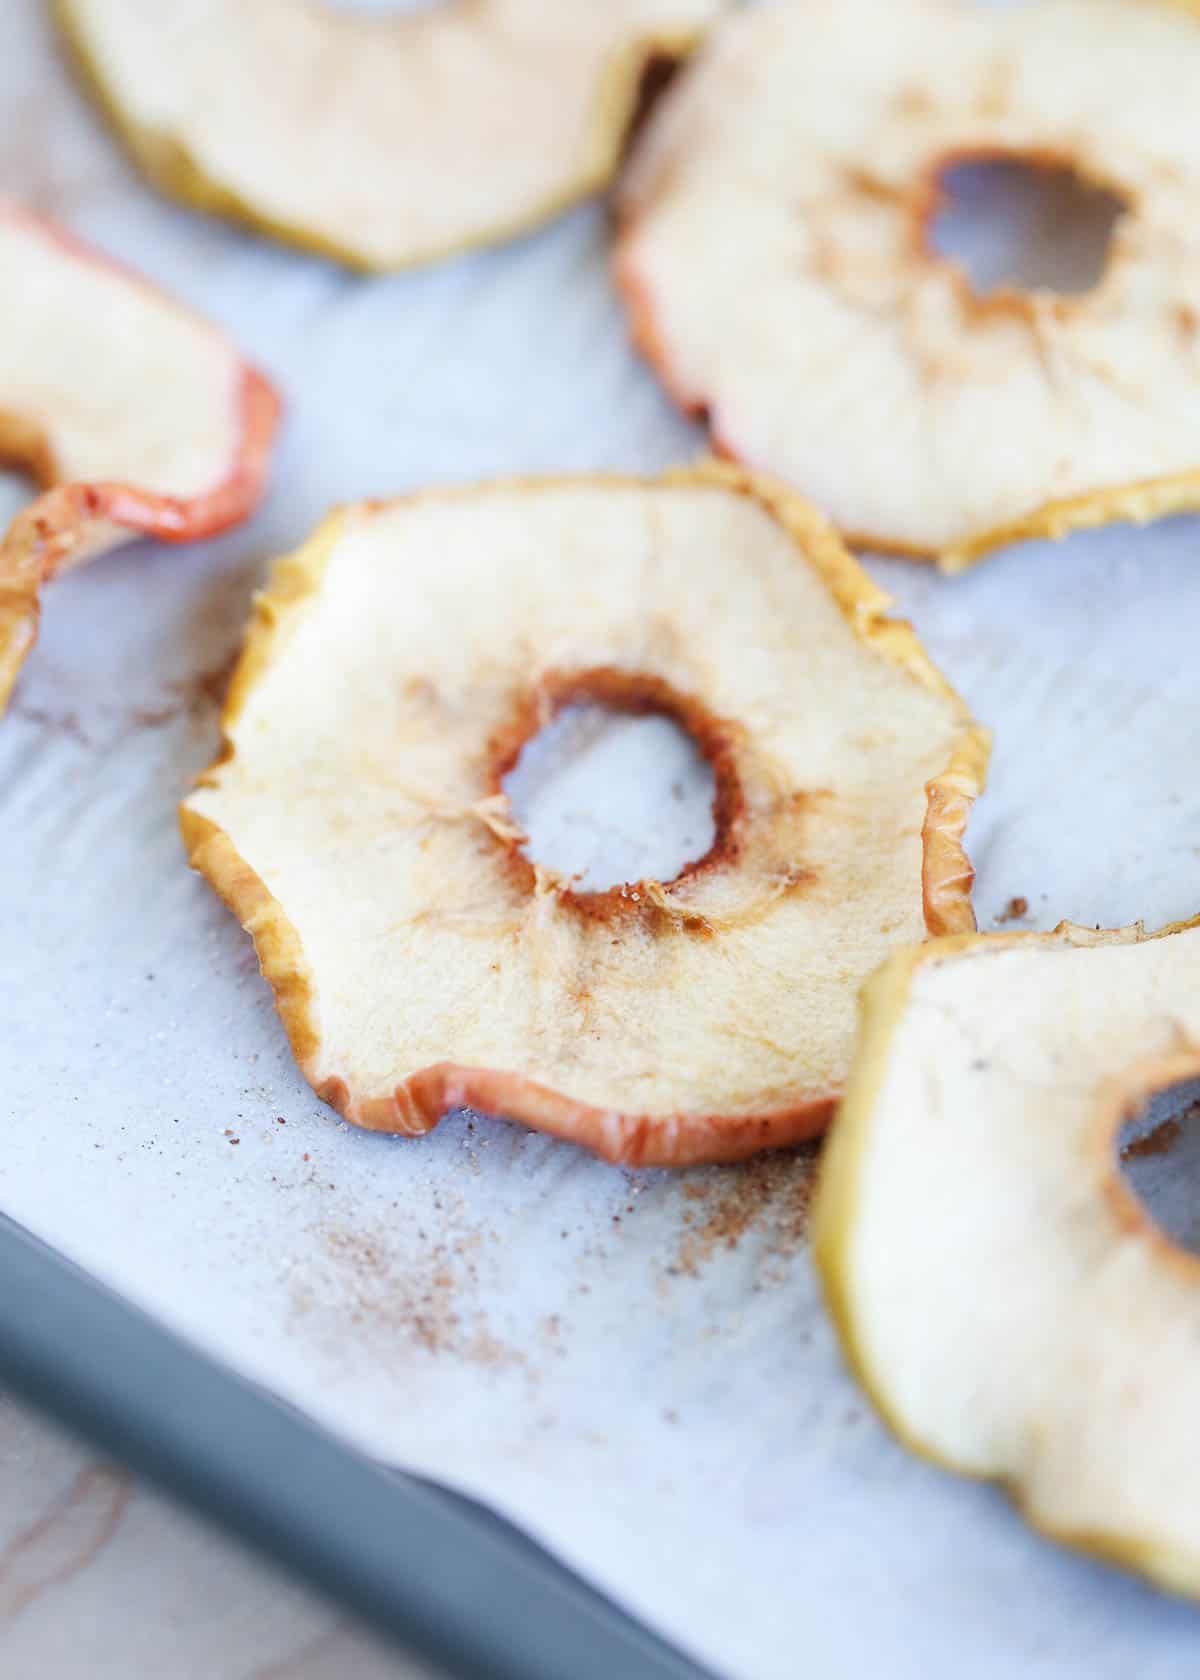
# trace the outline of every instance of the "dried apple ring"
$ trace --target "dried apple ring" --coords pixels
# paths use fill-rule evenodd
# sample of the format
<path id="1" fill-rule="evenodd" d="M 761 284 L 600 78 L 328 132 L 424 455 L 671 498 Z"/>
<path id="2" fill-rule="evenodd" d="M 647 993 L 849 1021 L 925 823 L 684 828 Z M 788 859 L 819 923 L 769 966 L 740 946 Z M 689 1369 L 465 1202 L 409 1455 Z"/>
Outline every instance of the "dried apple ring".
<path id="1" fill-rule="evenodd" d="M 957 571 L 1000 544 L 1121 520 L 1143 521 L 1200 504 L 1200 132 L 1196 117 L 1200 40 L 1195 13 L 1139 0 L 1055 0 L 1002 12 L 951 0 L 794 0 L 729 19 L 650 121 L 623 187 L 617 270 L 639 342 L 684 408 L 706 414 L 722 450 L 781 477 L 815 499 L 855 543 L 937 559 Z M 1010 288 L 977 294 L 959 265 L 931 248 L 931 223 L 947 169 L 969 159 L 1062 169 L 1120 202 L 1101 283 L 1077 295 Z"/>
<path id="2" fill-rule="evenodd" d="M 0 713 L 4 710 L 20 667 L 37 637 L 41 586 L 56 574 L 140 534 L 177 544 L 213 535 L 246 518 L 262 494 L 279 406 L 270 384 L 241 360 L 226 336 L 140 278 L 23 211 L 0 205 L 0 461 L 29 472 L 47 491 L 21 512 L 0 540 Z"/>
<path id="3" fill-rule="evenodd" d="M 1121 1128 L 1158 1094 L 1200 1078 L 1200 921 L 1147 938 L 1141 928 L 1101 933 L 1065 925 L 1052 934 L 954 938 L 894 956 L 866 986 L 855 1066 L 824 1160 L 813 1234 L 826 1295 L 852 1364 L 890 1427 L 912 1450 L 949 1468 L 1002 1482 L 1033 1526 L 1061 1542 L 1133 1569 L 1172 1590 L 1200 1596 L 1200 1482 L 1195 1453 L 1195 1418 L 1200 1399 L 1200 1262 L 1161 1232 L 1120 1173 Z"/>
<path id="4" fill-rule="evenodd" d="M 617 166 L 648 68 L 684 55 L 728 0 L 454 0 L 411 16 L 373 17 L 294 0 L 55 0 L 59 21 L 101 103 L 146 175 L 169 195 L 364 270 L 392 270 L 523 233 L 606 184 Z"/>
<path id="5" fill-rule="evenodd" d="M 469 1105 L 581 1143 L 614 1162 L 670 1165 L 736 1158 L 822 1130 L 845 1078 L 858 984 L 895 942 L 973 925 L 961 833 L 986 767 L 987 739 L 820 515 L 782 489 L 717 464 L 655 481 L 588 479 L 504 484 L 350 508 L 333 516 L 297 554 L 280 562 L 257 611 L 224 714 L 225 748 L 181 810 L 189 857 L 252 934 L 300 1067 L 319 1094 L 360 1127 L 420 1135 L 452 1107 Z M 503 783 L 526 741 L 563 705 L 587 699 L 671 716 L 692 735 L 715 773 L 714 844 L 674 878 L 588 892 L 528 860 Z"/>

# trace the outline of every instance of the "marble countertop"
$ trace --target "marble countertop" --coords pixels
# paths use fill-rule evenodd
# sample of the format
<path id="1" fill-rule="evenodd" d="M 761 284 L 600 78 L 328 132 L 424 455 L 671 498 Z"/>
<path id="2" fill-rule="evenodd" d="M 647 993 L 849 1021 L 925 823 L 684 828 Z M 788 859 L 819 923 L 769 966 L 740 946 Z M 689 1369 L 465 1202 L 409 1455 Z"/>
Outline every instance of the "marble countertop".
<path id="1" fill-rule="evenodd" d="M 0 1672 L 10 1680 L 180 1680 L 433 1680 L 429 1672 L 392 1653 L 340 1613 L 250 1554 L 5 1396 L 0 1396 Z"/>

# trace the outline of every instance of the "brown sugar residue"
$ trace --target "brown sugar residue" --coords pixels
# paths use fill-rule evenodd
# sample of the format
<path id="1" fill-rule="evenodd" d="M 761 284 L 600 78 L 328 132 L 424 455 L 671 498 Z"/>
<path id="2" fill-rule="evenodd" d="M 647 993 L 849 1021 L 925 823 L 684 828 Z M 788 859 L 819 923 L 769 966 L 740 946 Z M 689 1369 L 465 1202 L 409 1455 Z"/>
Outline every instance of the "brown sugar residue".
<path id="1" fill-rule="evenodd" d="M 399 1251 L 381 1235 L 345 1226 L 331 1224 L 314 1231 L 315 1259 L 291 1285 L 293 1317 L 342 1351 L 348 1343 L 361 1345 L 373 1361 L 407 1349 L 491 1368 L 525 1365 L 524 1355 L 494 1334 L 479 1303 L 478 1253 L 483 1239 L 469 1232 L 452 1239 L 432 1238 L 415 1253 Z"/>
<path id="2" fill-rule="evenodd" d="M 1145 1134 L 1124 1145 L 1120 1151 L 1122 1160 L 1127 1161 L 1169 1154 L 1181 1138 L 1182 1130 L 1180 1118 L 1169 1118 Z M 1189 1116 L 1200 1108 L 1198 1103 L 1189 1112 Z"/>
<path id="3" fill-rule="evenodd" d="M 685 1232 L 672 1271 L 695 1278 L 720 1252 L 734 1250 L 748 1237 L 757 1241 L 765 1258 L 787 1258 L 805 1245 L 818 1156 L 813 1145 L 795 1151 L 769 1154 L 738 1166 L 701 1170 L 703 1176 L 691 1178 L 683 1184 L 683 1197 L 697 1207 L 684 1213 Z"/>
<path id="4" fill-rule="evenodd" d="M 1015 896 L 1010 899 L 1005 907 L 995 918 L 996 924 L 1003 924 L 1025 919 L 1029 913 L 1029 900 L 1023 896 Z"/>

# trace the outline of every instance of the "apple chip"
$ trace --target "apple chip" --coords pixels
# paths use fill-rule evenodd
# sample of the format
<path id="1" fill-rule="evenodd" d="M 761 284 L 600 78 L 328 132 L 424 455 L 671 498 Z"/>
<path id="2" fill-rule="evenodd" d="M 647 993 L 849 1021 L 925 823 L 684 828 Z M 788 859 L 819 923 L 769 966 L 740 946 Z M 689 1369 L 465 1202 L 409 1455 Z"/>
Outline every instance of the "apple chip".
<path id="1" fill-rule="evenodd" d="M 698 64 L 665 97 L 636 150 L 621 195 L 617 269 L 638 341 L 685 409 L 707 416 L 721 450 L 780 476 L 815 499 L 853 541 L 963 567 L 999 544 L 1122 520 L 1143 521 L 1200 504 L 1200 37 L 1195 12 L 1139 0 L 1055 0 L 1000 12 L 957 0 L 793 0 L 749 10 L 718 29 Z M 1077 294 L 1012 286 L 976 292 L 962 267 L 930 242 L 948 171 L 965 162 L 1034 168 L 1111 196 L 1116 210 L 1100 284 Z"/>
<path id="2" fill-rule="evenodd" d="M 143 170 L 163 191 L 192 205 L 236 218 L 270 234 L 366 270 L 394 269 L 515 236 L 605 185 L 616 169 L 649 69 L 685 54 L 727 0 L 451 0 L 408 16 L 378 17 L 296 0 L 56 0 L 58 17 L 92 88 Z"/>
<path id="3" fill-rule="evenodd" d="M 953 938 L 892 957 L 865 990 L 858 1051 L 845 1099 L 824 1159 L 814 1230 L 816 1253 L 828 1300 L 852 1363 L 891 1428 L 914 1450 L 951 1469 L 1003 1481 L 1032 1525 L 1067 1544 L 1135 1569 L 1167 1588 L 1200 1595 L 1200 1481 L 1193 1438 L 1200 1397 L 1200 1262 L 1168 1240 L 1121 1175 L 1121 1128 L 1164 1093 L 1200 1077 L 1200 926 L 1199 921 L 1147 938 L 1141 928 L 1096 933 L 1065 924 L 1053 934 Z"/>
<path id="4" fill-rule="evenodd" d="M 347 1119 L 367 1128 L 419 1135 L 451 1107 L 472 1106 L 581 1143 L 613 1161 L 675 1165 L 739 1157 L 822 1130 L 846 1075 L 858 984 L 896 942 L 973 925 L 962 830 L 985 769 L 987 739 L 819 515 L 781 489 L 716 464 L 653 481 L 586 479 L 504 484 L 350 508 L 334 515 L 297 554 L 280 562 L 258 607 L 224 715 L 225 748 L 181 810 L 189 856 L 251 933 L 304 1075 Z M 525 745 L 562 708 L 584 701 L 673 718 L 696 742 L 714 772 L 713 845 L 671 880 L 641 880 L 594 892 L 531 861 L 503 784 Z"/>
<path id="5" fill-rule="evenodd" d="M 0 460 L 30 473 L 47 491 L 21 512 L 0 540 L 0 713 L 7 704 L 16 676 L 38 633 L 41 585 L 56 574 L 140 534 L 180 543 L 215 534 L 247 517 L 262 493 L 279 404 L 269 384 L 241 360 L 225 336 L 141 279 L 33 217 L 8 206 L 0 209 Z"/>

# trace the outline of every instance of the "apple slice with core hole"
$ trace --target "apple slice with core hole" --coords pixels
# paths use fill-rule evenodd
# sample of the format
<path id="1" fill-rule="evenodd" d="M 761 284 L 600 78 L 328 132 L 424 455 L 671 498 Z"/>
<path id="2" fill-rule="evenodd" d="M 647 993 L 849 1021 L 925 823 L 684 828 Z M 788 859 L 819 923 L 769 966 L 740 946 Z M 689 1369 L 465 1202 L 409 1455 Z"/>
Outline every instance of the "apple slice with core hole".
<path id="1" fill-rule="evenodd" d="M 957 571 L 999 545 L 1123 520 L 1144 521 L 1200 506 L 1200 32 L 1195 13 L 1143 0 L 1051 0 L 999 10 L 961 0 L 795 0 L 746 8 L 718 26 L 698 60 L 661 99 L 639 141 L 620 191 L 616 270 L 638 342 L 682 407 L 707 419 L 719 450 L 782 478 L 813 499 L 855 543 L 934 558 Z M 947 182 L 964 162 L 1027 170 L 1074 187 L 1085 204 L 1106 199 L 1114 214 L 1099 282 L 1078 292 L 1012 283 L 978 292 L 965 269 L 932 240 Z"/>
<path id="2" fill-rule="evenodd" d="M 225 749 L 181 811 L 189 856 L 252 934 L 300 1065 L 318 1092 L 357 1125 L 412 1135 L 428 1131 L 448 1108 L 470 1105 L 582 1143 L 613 1161 L 672 1165 L 740 1157 L 822 1131 L 846 1075 L 858 984 L 895 943 L 973 925 L 962 829 L 986 768 L 987 738 L 820 516 L 778 486 L 712 465 L 654 481 L 595 479 L 502 484 L 344 509 L 279 566 L 258 607 L 224 715 Z M 644 878 L 595 892 L 530 859 L 506 786 L 523 748 L 561 709 L 583 702 L 670 718 L 690 735 L 714 773 L 712 844 L 668 881 Z"/>
<path id="3" fill-rule="evenodd" d="M 852 1365 L 891 1428 L 913 1450 L 947 1467 L 1003 1482 L 1033 1526 L 1069 1545 L 1122 1564 L 1175 1591 L 1200 1595 L 1200 1475 L 1195 1452 L 1195 1420 L 1200 1402 L 1200 1261 L 1168 1240 L 1121 1175 L 1121 1129 L 1169 1092 L 1200 1078 L 1200 921 L 1147 938 L 1140 928 L 1098 933 L 1065 924 L 1053 934 L 952 938 L 892 957 L 865 987 L 854 1069 L 823 1162 L 814 1222 L 815 1254 L 831 1310 Z"/>
<path id="4" fill-rule="evenodd" d="M 28 472 L 46 491 L 18 515 L 0 541 L 0 713 L 7 704 L 16 676 L 37 635 L 41 587 L 54 575 L 140 534 L 177 544 L 213 535 L 247 518 L 263 492 L 279 405 L 271 385 L 241 359 L 225 335 L 141 278 L 14 206 L 0 206 L 0 461 Z"/>

